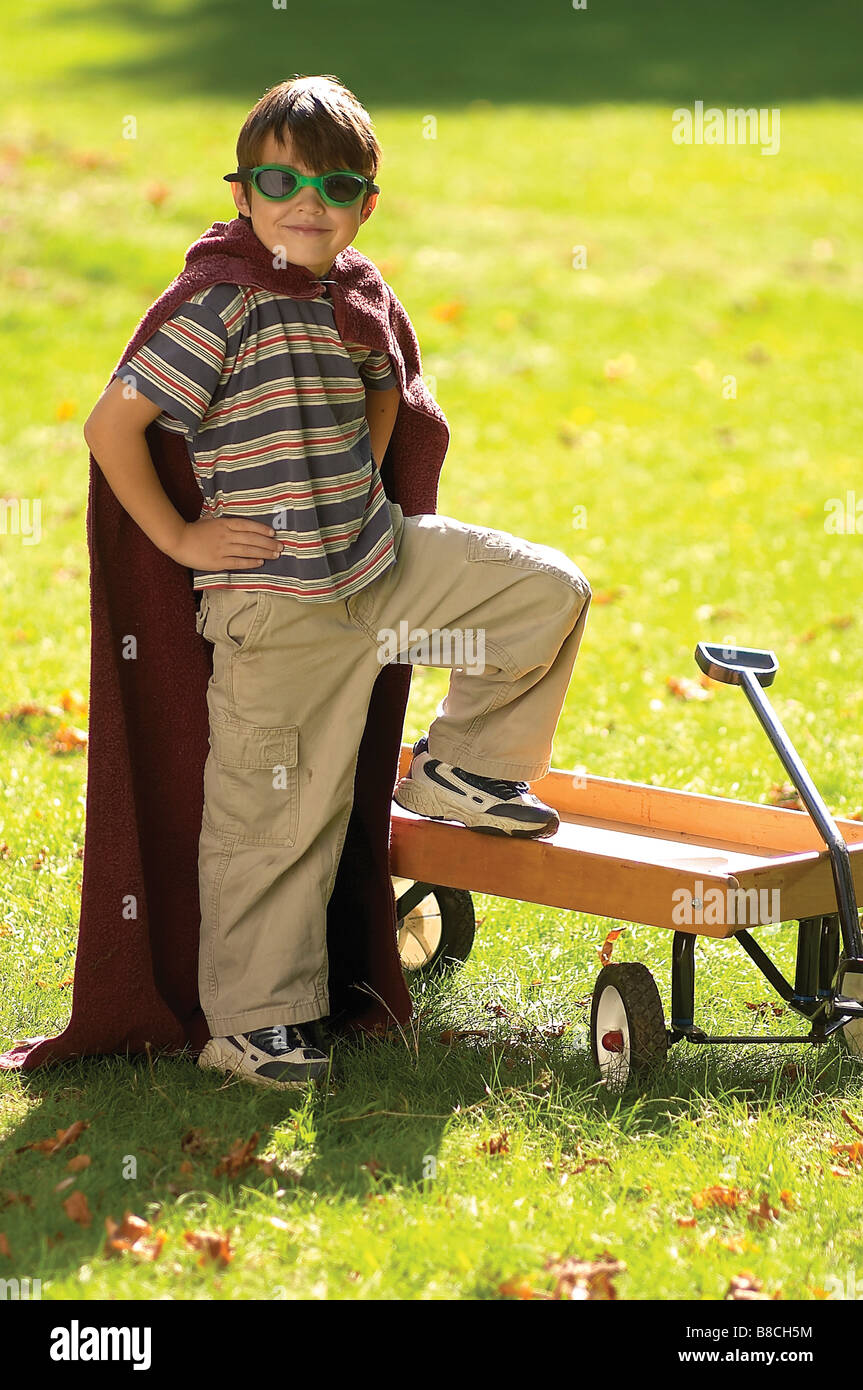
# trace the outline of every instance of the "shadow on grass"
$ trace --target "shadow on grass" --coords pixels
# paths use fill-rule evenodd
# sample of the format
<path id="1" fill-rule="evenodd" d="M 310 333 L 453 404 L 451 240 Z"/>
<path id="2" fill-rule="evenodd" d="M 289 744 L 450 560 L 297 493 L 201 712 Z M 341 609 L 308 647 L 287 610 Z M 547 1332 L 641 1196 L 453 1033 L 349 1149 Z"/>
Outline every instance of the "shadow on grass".
<path id="1" fill-rule="evenodd" d="M 810 1117 L 824 1100 L 858 1099 L 862 1072 L 833 1043 L 817 1054 L 796 1046 L 767 1058 L 764 1049 L 673 1049 L 665 1068 L 619 1095 L 610 1094 L 596 1079 L 590 1054 L 565 1039 L 517 1050 L 503 1043 L 441 1045 L 436 1027 L 415 1033 L 419 1052 L 399 1041 L 360 1040 L 338 1046 L 329 1083 L 281 1093 L 200 1070 L 190 1055 L 92 1059 L 21 1075 L 22 1092 L 35 1104 L 0 1145 L 0 1227 L 12 1252 L 0 1271 L 2 1277 L 60 1279 L 104 1256 L 105 1217 L 119 1221 L 127 1209 L 159 1226 L 166 1210 L 185 1207 L 188 1229 L 219 1224 L 212 1212 L 223 1204 L 233 1214 L 276 1210 L 289 1217 L 293 1203 L 323 1197 L 354 1206 L 399 1192 L 428 1192 L 446 1128 L 471 1114 L 491 1135 L 524 1119 L 538 1152 L 557 1143 L 574 1153 L 582 1137 L 590 1150 L 609 1122 L 621 1141 L 648 1132 L 671 1137 L 682 1118 L 695 1119 L 706 1104 L 745 1100 L 750 1112 L 784 1106 Z M 249 1163 L 232 1176 L 216 1171 L 233 1147 L 258 1133 L 257 1156 L 275 1159 L 273 1173 Z M 78 1120 L 88 1124 L 75 1143 L 51 1155 L 23 1146 L 52 1137 Z M 83 1228 L 68 1216 L 61 1203 L 76 1189 L 86 1194 L 93 1221 Z M 80 1153 L 90 1155 L 91 1165 L 71 1175 L 66 1163 Z M 74 1180 L 58 1193 L 57 1186 L 71 1176 Z"/>
<path id="2" fill-rule="evenodd" d="M 816 7 L 804 0 L 725 1 L 722 5 L 694 5 L 685 0 L 649 5 L 623 0 L 610 7 L 589 0 L 583 10 L 557 0 L 542 0 L 527 8 L 518 0 L 466 7 L 458 0 L 440 0 L 433 8 L 408 6 L 389 0 L 358 8 L 351 0 L 323 0 L 313 8 L 236 5 L 235 0 L 193 0 L 184 6 L 120 8 L 94 2 L 56 12 L 56 30 L 115 27 L 128 33 L 132 56 L 121 62 L 86 64 L 68 68 L 64 81 L 77 86 L 109 80 L 140 88 L 148 100 L 196 94 L 234 99 L 247 108 L 269 87 L 296 73 L 330 72 L 348 84 L 371 109 L 401 105 L 433 113 L 474 102 L 585 105 L 604 102 L 690 103 L 699 96 L 708 104 L 769 106 L 784 102 L 859 96 L 863 76 L 858 59 L 863 13 L 845 0 L 824 0 Z"/>

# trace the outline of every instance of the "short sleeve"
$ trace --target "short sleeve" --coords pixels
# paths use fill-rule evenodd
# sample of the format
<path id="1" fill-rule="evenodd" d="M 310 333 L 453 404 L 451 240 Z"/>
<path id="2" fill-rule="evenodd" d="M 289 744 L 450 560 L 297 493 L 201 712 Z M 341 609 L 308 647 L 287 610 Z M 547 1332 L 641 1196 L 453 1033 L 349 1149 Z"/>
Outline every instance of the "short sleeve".
<path id="1" fill-rule="evenodd" d="M 182 304 L 114 375 L 131 384 L 152 402 L 161 406 L 164 413 L 180 421 L 193 433 L 198 429 L 217 389 L 227 354 L 227 332 L 219 314 L 200 304 L 189 301 Z"/>
<path id="2" fill-rule="evenodd" d="M 359 368 L 359 372 L 367 389 L 376 390 L 392 389 L 398 387 L 398 381 L 387 353 L 382 351 L 371 351 Z"/>

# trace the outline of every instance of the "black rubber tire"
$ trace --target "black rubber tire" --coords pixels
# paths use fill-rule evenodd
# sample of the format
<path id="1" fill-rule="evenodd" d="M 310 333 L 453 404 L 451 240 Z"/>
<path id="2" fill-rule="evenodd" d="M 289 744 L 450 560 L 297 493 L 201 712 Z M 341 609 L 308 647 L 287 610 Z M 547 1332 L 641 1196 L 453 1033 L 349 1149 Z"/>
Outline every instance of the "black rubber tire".
<path id="1" fill-rule="evenodd" d="M 431 956 L 418 968 L 403 967 L 406 980 L 414 980 L 444 974 L 462 964 L 468 959 L 474 943 L 476 924 L 473 902 L 470 892 L 443 886 L 431 886 L 429 895 L 435 898 L 441 918 L 441 930 L 439 943 Z M 403 918 L 398 920 L 397 930 L 401 927 Z"/>
<path id="2" fill-rule="evenodd" d="M 643 1074 L 665 1062 L 668 1054 L 668 1038 L 661 999 L 654 978 L 646 966 L 635 961 L 605 965 L 600 971 L 594 989 L 591 1006 L 590 1027 L 591 1050 L 596 1070 L 601 1071 L 597 1042 L 597 1020 L 600 997 L 607 986 L 615 986 L 622 1001 L 630 1034 L 630 1076 Z"/>

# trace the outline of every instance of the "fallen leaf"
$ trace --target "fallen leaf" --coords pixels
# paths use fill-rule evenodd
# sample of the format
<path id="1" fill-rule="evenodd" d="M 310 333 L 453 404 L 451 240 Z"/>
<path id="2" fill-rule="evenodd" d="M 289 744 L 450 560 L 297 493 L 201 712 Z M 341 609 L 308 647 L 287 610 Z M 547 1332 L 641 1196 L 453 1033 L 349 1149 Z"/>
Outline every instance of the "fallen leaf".
<path id="1" fill-rule="evenodd" d="M 202 1252 L 198 1264 L 202 1265 L 212 1261 L 224 1266 L 232 1260 L 233 1256 L 227 1236 L 217 1232 L 199 1230 L 194 1232 L 184 1231 L 183 1237 L 187 1244 L 191 1247 Z"/>
<path id="2" fill-rule="evenodd" d="M 603 967 L 610 962 L 613 952 L 614 944 L 623 933 L 628 929 L 624 926 L 609 930 L 602 947 L 597 947 L 600 963 Z"/>
<path id="3" fill-rule="evenodd" d="M 782 808 L 802 811 L 806 809 L 797 792 L 796 788 L 787 782 L 782 784 L 773 784 L 768 793 L 768 800 L 773 804 Z"/>
<path id="4" fill-rule="evenodd" d="M 49 742 L 48 751 L 51 755 L 63 754 L 82 750 L 86 748 L 88 743 L 88 736 L 87 732 L 69 725 L 61 724 L 57 730 L 53 739 Z"/>
<path id="5" fill-rule="evenodd" d="M 154 182 L 148 184 L 144 192 L 145 199 L 154 207 L 159 207 L 166 200 L 170 193 L 170 189 L 163 183 Z"/>
<path id="6" fill-rule="evenodd" d="M 52 1154 L 76 1141 L 85 1128 L 89 1128 L 89 1122 L 83 1121 L 75 1121 L 67 1130 L 57 1129 L 55 1138 L 32 1142 L 19 1147 L 14 1151 L 18 1153 L 31 1149 L 43 1151 L 48 1154 Z"/>
<path id="7" fill-rule="evenodd" d="M 744 1301 L 767 1300 L 768 1296 L 762 1292 L 763 1286 L 762 1281 L 755 1278 L 753 1274 L 748 1271 L 744 1271 L 732 1277 L 727 1291 L 724 1296 L 725 1300 L 737 1300 Z"/>
<path id="8" fill-rule="evenodd" d="M 486 1029 L 470 1028 L 465 1029 L 452 1029 L 444 1030 L 439 1036 L 439 1041 L 446 1044 L 451 1044 L 456 1041 L 466 1038 L 477 1038 L 485 1040 L 489 1039 L 491 1036 L 490 1030 Z"/>
<path id="9" fill-rule="evenodd" d="M 736 1208 L 741 1202 L 743 1195 L 739 1189 L 720 1186 L 713 1186 L 693 1195 L 692 1204 L 697 1209 L 712 1207 Z"/>
<path id="10" fill-rule="evenodd" d="M 127 1210 L 120 1224 L 109 1217 L 105 1218 L 107 1237 L 104 1254 L 110 1256 L 127 1252 L 137 1259 L 149 1262 L 157 1259 L 168 1236 L 165 1232 L 154 1232 L 152 1241 L 144 1238 L 153 1233 L 150 1223 Z"/>
<path id="11" fill-rule="evenodd" d="M 11 1258 L 11 1250 L 9 1246 L 8 1239 L 4 1233 L 0 1232 L 0 1255 Z"/>
<path id="12" fill-rule="evenodd" d="M 0 1210 L 8 1205 L 18 1203 L 32 1207 L 33 1203 L 32 1198 L 29 1194 L 21 1193 L 8 1189 L 5 1189 L 0 1197 Z"/>
<path id="13" fill-rule="evenodd" d="M 545 1295 L 538 1295 L 526 1278 L 522 1276 L 515 1276 L 498 1286 L 498 1291 L 503 1297 L 524 1300 L 532 1300 Z"/>
<path id="14" fill-rule="evenodd" d="M 181 1150 L 186 1153 L 200 1153 L 205 1151 L 211 1141 L 207 1137 L 204 1130 L 199 1128 L 195 1128 L 190 1130 L 181 1138 L 180 1143 Z"/>
<path id="15" fill-rule="evenodd" d="M 571 1257 L 561 1261 L 547 1260 L 544 1267 L 555 1279 L 552 1299 L 581 1300 L 616 1300 L 618 1296 L 612 1280 L 626 1270 L 626 1265 L 605 1251 L 595 1260 L 584 1261 Z"/>
<path id="16" fill-rule="evenodd" d="M 830 1150 L 831 1154 L 847 1154 L 850 1161 L 858 1165 L 863 1157 L 863 1142 L 855 1141 L 848 1144 L 832 1143 Z"/>
<path id="17" fill-rule="evenodd" d="M 91 1164 L 91 1158 L 85 1154 L 80 1154 L 71 1158 L 65 1165 L 67 1170 L 73 1172 L 81 1171 L 86 1168 Z"/>
<path id="18" fill-rule="evenodd" d="M 75 1190 L 62 1203 L 68 1217 L 79 1225 L 88 1226 L 92 1223 L 92 1214 L 89 1208 L 86 1196 L 81 1190 Z"/>
<path id="19" fill-rule="evenodd" d="M 686 701 L 704 701 L 713 698 L 713 693 L 711 689 L 702 687 L 700 683 L 685 676 L 672 676 L 667 678 L 666 685 L 673 694 Z"/>
<path id="20" fill-rule="evenodd" d="M 449 322 L 458 320 L 462 317 L 464 310 L 464 302 L 459 300 L 453 300 L 431 306 L 431 313 L 434 318 L 440 321 Z"/>
<path id="21" fill-rule="evenodd" d="M 686 1217 L 677 1217 L 676 1222 L 677 1226 L 687 1228 L 695 1227 L 697 1224 L 697 1219 L 693 1216 L 688 1216 Z"/>
<path id="22" fill-rule="evenodd" d="M 246 1168 L 252 1164 L 254 1151 L 258 1145 L 259 1133 L 255 1132 L 248 1141 L 236 1140 L 228 1155 L 224 1156 L 215 1167 L 214 1172 L 216 1176 L 224 1174 L 232 1178 L 237 1176 Z"/>
<path id="23" fill-rule="evenodd" d="M 750 1209 L 747 1215 L 747 1219 L 750 1225 L 758 1226 L 777 1221 L 779 1216 L 779 1210 L 770 1204 L 767 1194 L 763 1192 L 758 1206 Z"/>
<path id="24" fill-rule="evenodd" d="M 477 1147 L 477 1152 L 482 1152 L 486 1153 L 490 1156 L 499 1156 L 509 1152 L 508 1139 L 508 1131 L 504 1129 L 498 1135 L 492 1136 Z"/>
<path id="25" fill-rule="evenodd" d="M 842 1108 L 841 1113 L 842 1117 L 857 1135 L 863 1138 L 863 1130 L 860 1126 L 849 1114 L 846 1109 Z"/>

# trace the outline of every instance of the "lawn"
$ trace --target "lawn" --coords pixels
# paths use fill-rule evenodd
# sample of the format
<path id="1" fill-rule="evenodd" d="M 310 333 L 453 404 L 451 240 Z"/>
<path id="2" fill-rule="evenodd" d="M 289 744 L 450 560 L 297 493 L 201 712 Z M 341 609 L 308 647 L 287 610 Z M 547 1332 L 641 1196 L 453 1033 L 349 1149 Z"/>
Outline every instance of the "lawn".
<path id="1" fill-rule="evenodd" d="M 563 548 L 587 573 L 596 597 L 555 741 L 554 767 L 767 803 L 785 776 L 741 691 L 720 686 L 682 700 L 668 682 L 698 675 L 691 653 L 701 638 L 774 648 L 782 665 L 770 698 L 834 814 L 863 809 L 862 536 L 826 529 L 831 499 L 855 502 L 860 487 L 863 111 L 854 66 L 863 20 L 841 5 L 729 5 L 703 16 L 684 4 L 588 10 L 496 4 L 492 24 L 446 0 L 429 16 L 383 3 L 358 27 L 356 7 L 329 0 L 309 15 L 171 0 L 136 9 L 35 0 L 6 21 L 0 156 L 4 370 L 0 376 L 0 497 L 40 502 L 41 535 L 0 534 L 0 971 L 0 1051 L 23 1036 L 61 1031 L 70 1013 L 84 837 L 85 746 L 61 728 L 86 730 L 89 644 L 85 420 L 143 312 L 181 267 L 185 249 L 212 221 L 234 215 L 224 175 L 245 113 L 268 86 L 295 72 L 335 72 L 370 108 L 384 152 L 379 207 L 357 239 L 407 307 L 419 335 L 427 380 L 451 424 L 437 510 Z M 863 1167 L 830 1151 L 863 1127 L 863 1074 L 838 1045 L 672 1049 L 664 1071 L 620 1097 L 599 1086 L 588 1051 L 589 998 L 610 921 L 477 894 L 478 943 L 454 980 L 415 987 L 416 1019 L 400 1040 L 338 1046 L 326 1085 L 285 1096 L 215 1080 L 184 1059 L 115 1058 L 0 1076 L 0 1277 L 41 1278 L 43 1298 L 500 1299 L 552 1292 L 556 1260 L 609 1258 L 626 1266 L 611 1276 L 620 1299 L 718 1299 L 744 1270 L 781 1299 L 818 1299 L 862 1265 Z M 697 1019 L 708 1031 L 800 1031 L 792 1015 L 757 1008 L 776 996 L 734 942 L 697 944 Z M 674 144 L 671 111 L 693 103 L 781 108 L 781 147 Z M 671 934 L 630 925 L 613 954 L 653 969 L 669 1013 Z M 104 1221 L 130 1211 L 150 1223 L 158 1259 L 106 1256 Z M 412 742 L 433 717 L 447 674 L 416 668 L 403 738 Z M 789 973 L 796 937 L 794 923 L 760 929 L 758 938 Z M 88 1126 L 54 1155 L 28 1147 L 79 1121 Z M 204 1262 L 183 1233 L 216 1231 L 228 1242 Z M 440 1033 L 469 1026 L 489 1036 L 447 1044 Z M 85 1195 L 92 1222 L 75 1220 L 74 1191 Z"/>

